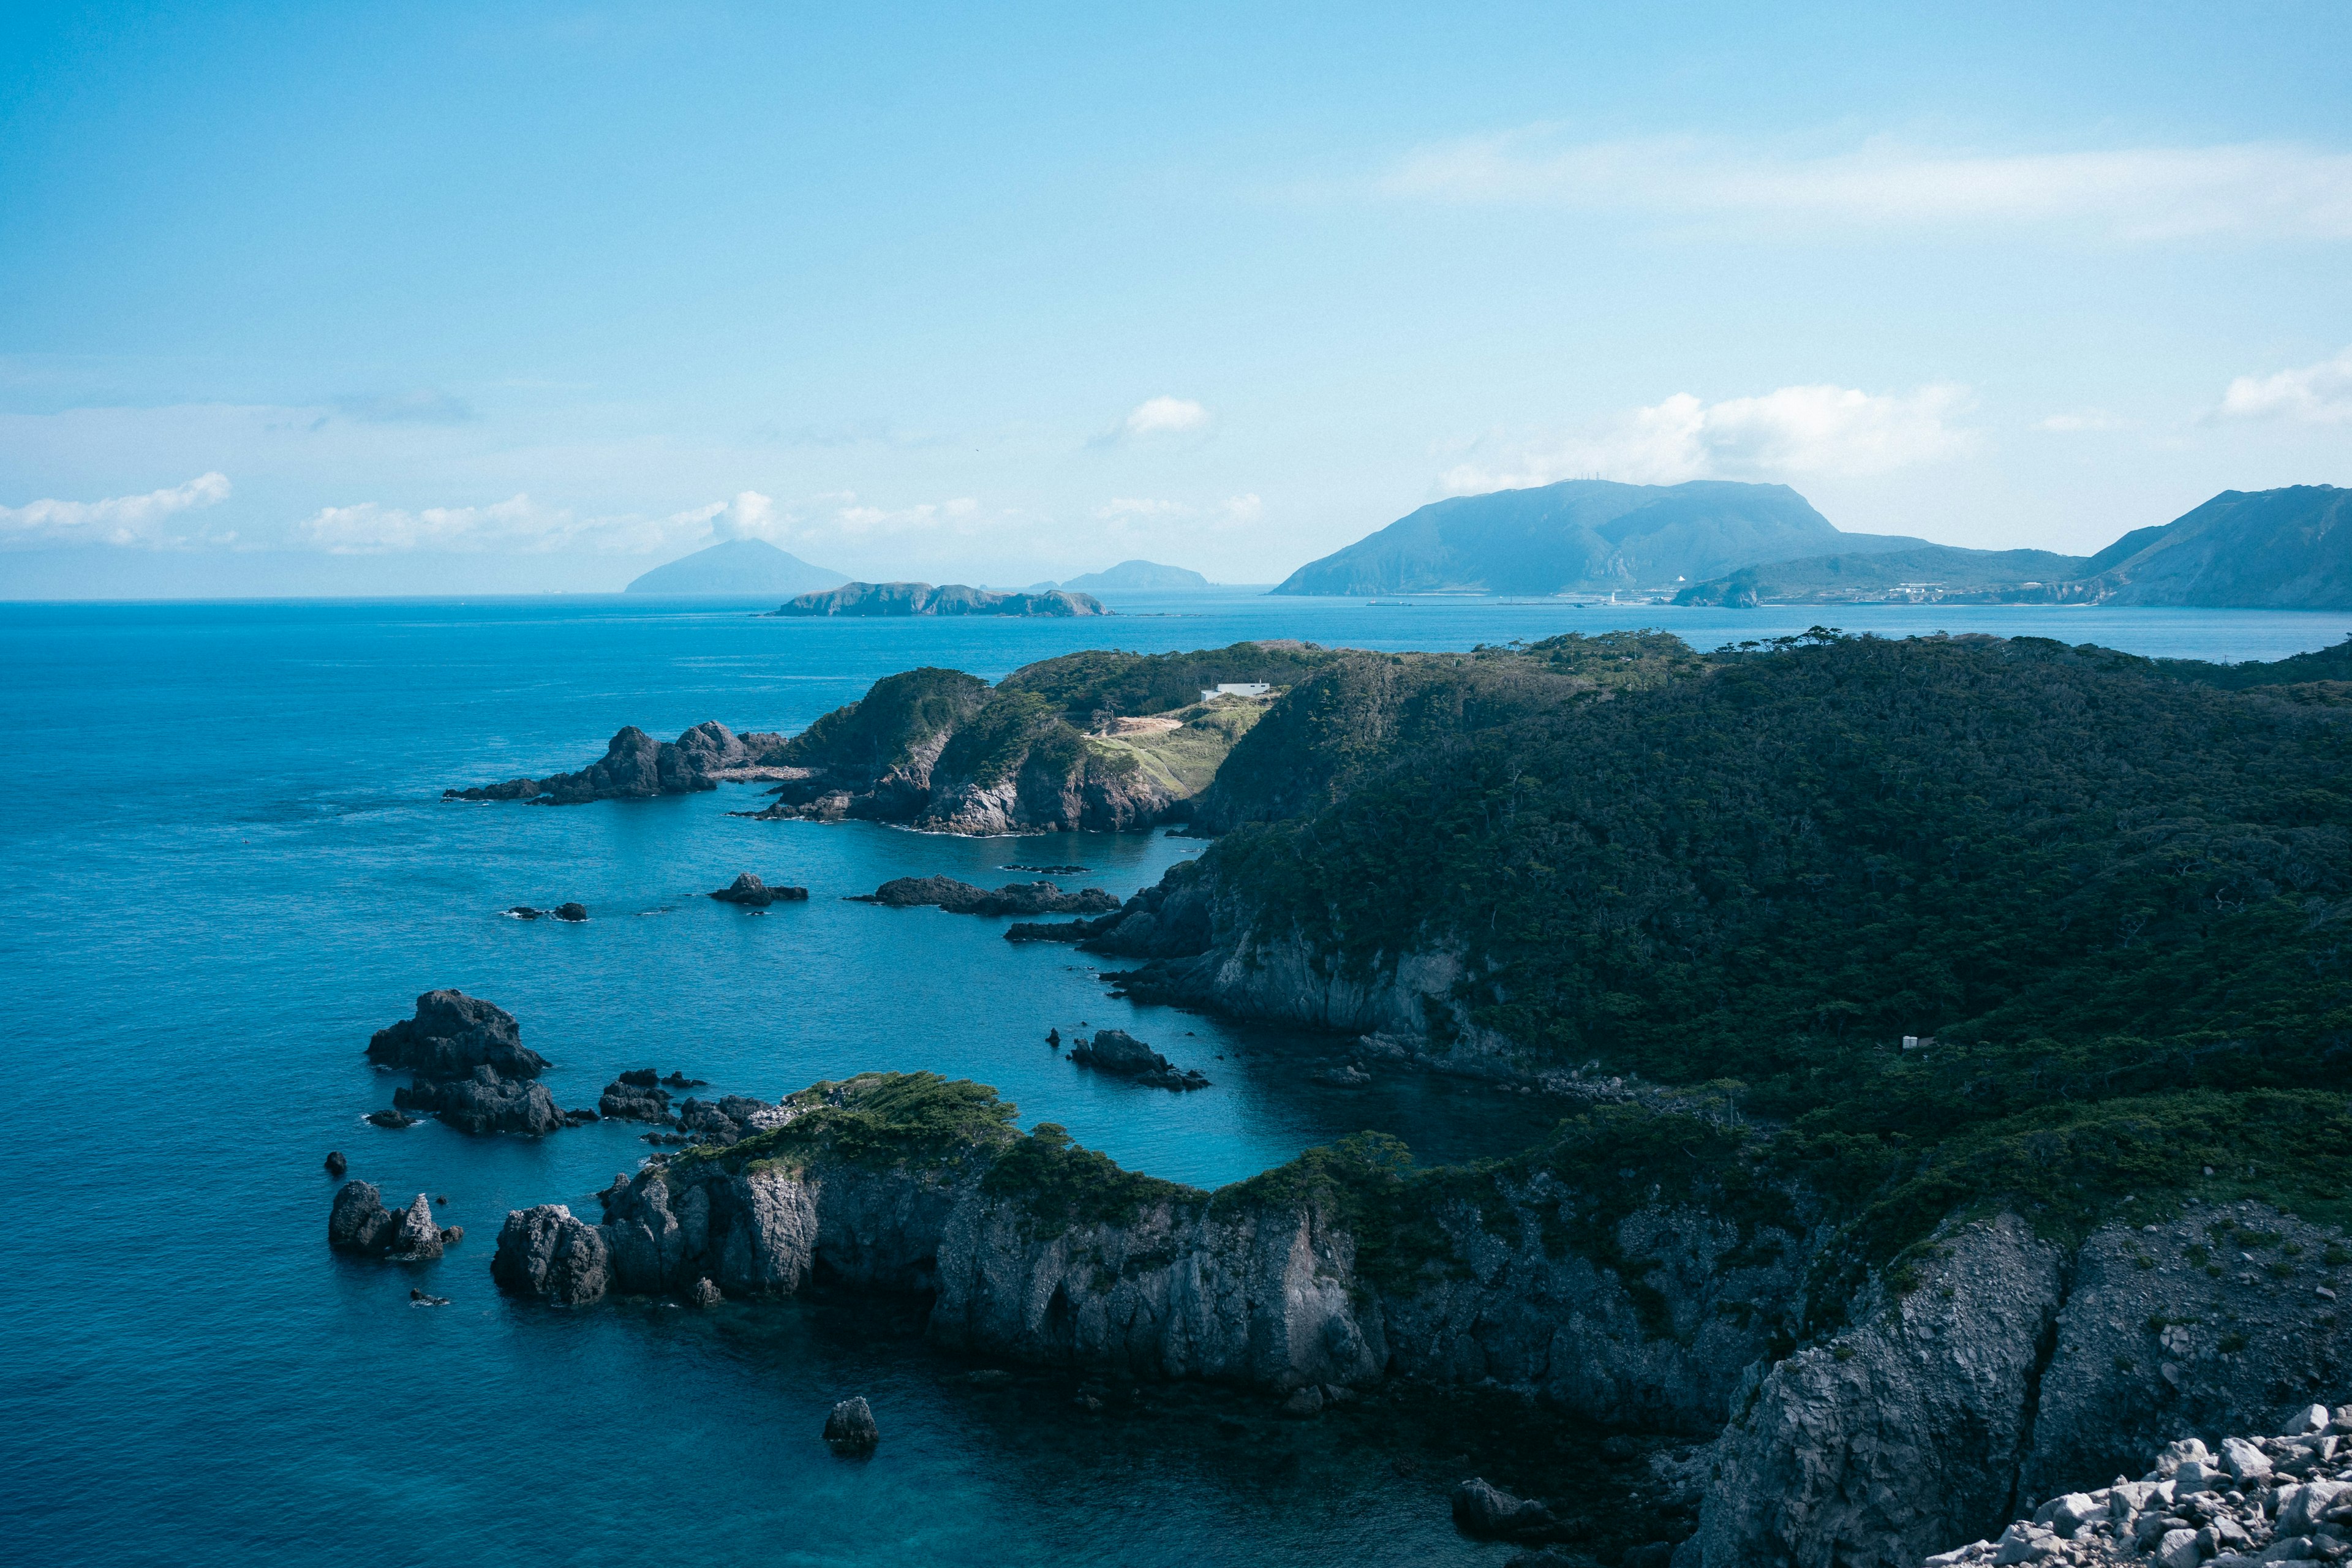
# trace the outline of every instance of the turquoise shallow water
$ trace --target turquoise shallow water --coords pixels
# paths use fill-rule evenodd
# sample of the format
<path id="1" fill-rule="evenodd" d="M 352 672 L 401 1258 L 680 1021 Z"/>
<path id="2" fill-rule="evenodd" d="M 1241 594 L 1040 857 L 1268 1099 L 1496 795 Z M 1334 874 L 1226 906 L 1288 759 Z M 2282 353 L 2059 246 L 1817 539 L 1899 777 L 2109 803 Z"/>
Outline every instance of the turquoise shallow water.
<path id="1" fill-rule="evenodd" d="M 16 784 L 0 833 L 0 1029 L 11 1081 L 0 1387 L 0 1504 L 12 1556 L 98 1563 L 853 1563 L 1500 1562 L 1451 1531 L 1442 1500 L 1457 1459 L 1507 1466 L 1508 1431 L 1391 1432 L 1371 1414 L 1301 1427 L 1263 1421 L 1245 1397 L 1165 1390 L 1083 1419 L 1054 1377 L 987 1395 L 961 1385 L 899 1309 L 818 1301 L 701 1315 L 651 1306 L 555 1315 L 499 1300 L 486 1278 L 491 1239 L 507 1207 L 584 1197 L 644 1152 L 627 1128 L 599 1125 L 536 1142 L 362 1125 L 391 1091 L 359 1052 L 426 986 L 458 985 L 514 1010 L 562 1104 L 585 1104 L 619 1068 L 649 1064 L 766 1097 L 870 1067 L 974 1077 L 1130 1166 L 1203 1184 L 1237 1179 L 1365 1125 L 1395 1131 L 1433 1160 L 1523 1143 L 1541 1115 L 1523 1100 L 1437 1080 L 1324 1089 L 1297 1072 L 1325 1043 L 1110 1001 L 1080 954 L 1003 942 L 1002 922 L 839 902 L 894 875 L 941 872 L 993 885 L 1005 861 L 1075 861 L 1122 896 L 1199 846 L 1152 835 L 990 842 L 730 817 L 756 790 L 557 809 L 441 803 L 441 787 L 582 764 L 625 721 L 667 736 L 699 720 L 794 730 L 891 670 L 936 662 L 989 676 L 1078 647 L 1192 647 L 1272 635 L 1377 647 L 1455 647 L 1608 626 L 1665 625 L 1701 645 L 1804 629 L 1818 615 L 1430 602 L 1409 607 L 1234 595 L 1125 600 L 1115 621 L 782 622 L 728 606 L 605 600 L 0 607 L 0 703 Z M 2339 640 L 2352 616 L 1924 607 L 1843 610 L 1848 629 L 2030 632 L 2159 654 L 2268 658 Z M 395 1196 L 442 1192 L 469 1239 L 440 1265 L 415 1272 L 332 1258 L 323 1247 L 330 1146 Z M 1125 1026 L 1216 1083 L 1184 1098 L 1105 1082 L 1066 1066 L 1041 1037 L 1085 1023 Z M 814 1440 L 825 1406 L 848 1391 L 874 1399 L 887 1440 L 870 1463 L 839 1464 Z M 812 887 L 814 900 L 757 916 L 699 897 L 744 868 Z M 586 903 L 586 925 L 504 920 L 507 904 Z M 453 1298 L 449 1309 L 410 1310 L 412 1282 Z"/>

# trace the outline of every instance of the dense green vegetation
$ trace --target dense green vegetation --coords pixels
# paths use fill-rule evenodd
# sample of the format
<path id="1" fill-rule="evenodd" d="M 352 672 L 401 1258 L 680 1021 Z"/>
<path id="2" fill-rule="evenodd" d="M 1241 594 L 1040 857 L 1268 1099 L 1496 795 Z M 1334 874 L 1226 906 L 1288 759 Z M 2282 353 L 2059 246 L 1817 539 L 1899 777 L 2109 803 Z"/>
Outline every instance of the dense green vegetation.
<path id="1" fill-rule="evenodd" d="M 1267 929 L 1295 928 L 1360 973 L 1410 947 L 1451 944 L 1469 959 L 1461 1017 L 1517 1042 L 1536 1062 L 1588 1062 L 1669 1085 L 1731 1079 L 1741 1110 L 1771 1125 L 1769 1163 L 1858 1224 L 1856 1247 L 1885 1261 L 1953 1207 L 2011 1192 L 2049 1226 L 2125 1194 L 2194 1187 L 2203 1166 L 2254 1170 L 2261 1191 L 2312 1210 L 2340 1202 L 2352 1180 L 2341 1102 L 2291 1098 L 2351 1082 L 2352 734 L 2336 712 L 2233 691 L 2142 660 L 2031 639 L 1866 639 L 1822 634 L 1703 659 L 1654 650 L 1643 679 L 1576 689 L 1565 674 L 1607 642 L 1347 663 L 1307 684 L 1237 747 L 1214 793 L 1275 820 L 1234 833 L 1212 853 L 1214 874 Z"/>
<path id="2" fill-rule="evenodd" d="M 786 745 L 784 759 L 791 764 L 860 768 L 877 776 L 907 762 L 917 747 L 969 719 L 987 699 L 990 689 L 985 681 L 960 671 L 927 666 L 882 679 L 860 700 L 824 714 Z"/>
<path id="3" fill-rule="evenodd" d="M 1094 649 L 1049 659 L 1017 669 L 1001 683 L 999 690 L 1034 693 L 1054 706 L 1071 722 L 1084 729 L 1110 715 L 1142 716 L 1164 713 L 1198 703 L 1200 690 L 1223 683 L 1262 682 L 1286 688 L 1331 663 L 1337 656 L 1308 644 L 1286 641 L 1240 642 L 1222 649 L 1155 655 Z"/>
<path id="4" fill-rule="evenodd" d="M 867 1073 L 836 1083 L 824 1080 L 787 1098 L 784 1103 L 800 1110 L 787 1125 L 726 1145 L 695 1145 L 669 1158 L 669 1169 L 684 1172 L 706 1165 L 730 1171 L 778 1166 L 798 1170 L 822 1156 L 874 1169 L 944 1167 L 1013 1142 L 1014 1107 L 988 1086 L 922 1071 L 912 1073 Z"/>

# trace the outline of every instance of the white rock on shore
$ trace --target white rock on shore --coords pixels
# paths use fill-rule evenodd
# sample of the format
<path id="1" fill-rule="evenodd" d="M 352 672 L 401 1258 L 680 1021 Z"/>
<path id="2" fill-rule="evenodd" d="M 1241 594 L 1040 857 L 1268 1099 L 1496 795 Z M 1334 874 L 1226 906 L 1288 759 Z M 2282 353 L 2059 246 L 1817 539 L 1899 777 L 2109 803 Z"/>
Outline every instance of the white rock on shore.
<path id="1" fill-rule="evenodd" d="M 2109 1487 L 2055 1497 L 1999 1536 L 1925 1559 L 1922 1568 L 1968 1568 L 2046 1563 L 2095 1565 L 2151 1563 L 2163 1568 L 2250 1568 L 2255 1564 L 2332 1563 L 2352 1554 L 2352 1408 L 2313 1405 L 2287 1435 L 2263 1438 L 2224 1437 L 2218 1455 L 2195 1437 L 2171 1442 L 2155 1458 L 2155 1468 L 2137 1482 L 2118 1477 Z"/>

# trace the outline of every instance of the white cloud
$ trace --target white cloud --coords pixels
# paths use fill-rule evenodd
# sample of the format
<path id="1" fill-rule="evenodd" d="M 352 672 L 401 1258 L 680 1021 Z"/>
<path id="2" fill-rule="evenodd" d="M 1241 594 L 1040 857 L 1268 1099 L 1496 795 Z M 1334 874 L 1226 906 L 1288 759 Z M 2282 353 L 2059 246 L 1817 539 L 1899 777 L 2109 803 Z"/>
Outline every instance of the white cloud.
<path id="1" fill-rule="evenodd" d="M 2225 390 L 2220 412 L 2229 417 L 2284 419 L 2315 424 L 2352 423 L 2352 347 L 2326 361 L 2263 376 L 2241 376 L 2232 380 Z"/>
<path id="2" fill-rule="evenodd" d="M 1819 475 L 1867 475 L 1956 456 L 1974 448 L 1975 437 L 1951 421 L 1968 404 L 1964 388 L 1931 384 L 1906 395 L 1875 395 L 1832 385 L 1787 386 L 1766 395 L 1710 403 L 1683 393 L 1608 422 L 1544 440 L 1510 445 L 1492 457 L 1481 457 L 1478 449 L 1503 444 L 1485 440 L 1473 447 L 1471 458 L 1444 474 L 1441 486 L 1449 495 L 1541 485 L 1570 478 L 1601 478 L 1638 483 L 1675 483 L 1700 478 L 1779 479 Z"/>
<path id="3" fill-rule="evenodd" d="M 429 507 L 415 511 L 368 502 L 322 509 L 296 525 L 297 534 L 306 542 L 333 554 L 377 554 L 427 549 L 468 552 L 500 550 L 531 552 L 555 550 L 573 542 L 577 531 L 569 511 L 541 510 L 523 493 L 488 506 Z"/>
<path id="4" fill-rule="evenodd" d="M 1183 434 L 1202 429 L 1211 420 L 1210 411 L 1200 402 L 1161 395 L 1146 400 L 1129 412 L 1119 424 L 1097 439 L 1096 445 L 1115 445 L 1120 442 Z"/>
<path id="5" fill-rule="evenodd" d="M 2058 224 L 2141 240 L 2215 235 L 2352 238 L 2352 155 L 2282 142 L 1991 154 L 1941 153 L 1881 140 L 1822 156 L 1759 153 L 1720 140 L 1681 137 L 1565 143 L 1552 126 L 1541 126 L 1431 146 L 1409 154 L 1381 183 L 1391 195 L 1465 204 L 1542 205 L 1591 210 L 1780 216 L 1807 222 L 1941 227 L 2007 224 Z"/>
<path id="6" fill-rule="evenodd" d="M 2053 415 L 2038 422 L 2036 427 L 2043 431 L 2065 434 L 2116 431 L 2129 428 L 2132 422 L 2107 410 L 2088 408 Z"/>
<path id="7" fill-rule="evenodd" d="M 215 470 L 169 489 L 86 502 L 43 499 L 20 507 L 0 507 L 0 544 L 17 545 L 96 543 L 162 547 L 190 542 L 185 538 L 165 534 L 162 524 L 178 513 L 215 504 L 231 495 L 230 480 Z M 227 543 L 234 541 L 234 533 L 210 537 L 205 542 Z"/>

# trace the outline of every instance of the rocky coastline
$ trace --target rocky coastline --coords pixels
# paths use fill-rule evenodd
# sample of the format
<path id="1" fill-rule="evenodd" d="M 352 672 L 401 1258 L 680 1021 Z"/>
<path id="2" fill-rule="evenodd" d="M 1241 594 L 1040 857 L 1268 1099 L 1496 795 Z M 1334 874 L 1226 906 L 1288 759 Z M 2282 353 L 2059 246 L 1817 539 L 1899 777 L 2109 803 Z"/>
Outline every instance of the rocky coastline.
<path id="1" fill-rule="evenodd" d="M 918 582 L 854 583 L 799 595 L 769 614 L 784 617 L 825 616 L 1098 616 L 1112 614 L 1090 595 L 1054 589 L 1033 592 L 1000 592 L 958 584 L 938 586 Z"/>
<path id="2" fill-rule="evenodd" d="M 1087 889 L 1066 893 L 1055 883 L 1042 880 L 1024 884 L 1007 884 L 991 891 L 943 876 L 894 879 L 882 884 L 873 894 L 850 896 L 846 900 L 894 908 L 937 907 L 947 912 L 984 916 L 1099 913 L 1118 909 L 1118 900 L 1102 889 Z"/>
<path id="3" fill-rule="evenodd" d="M 788 1096 L 765 1126 L 614 1178 L 593 1223 L 555 1204 L 509 1215 L 493 1271 L 508 1290 L 576 1308 L 610 1295 L 789 1295 L 813 1278 L 926 1298 L 932 1342 L 974 1353 L 1148 1377 L 1207 1379 L 1321 1400 L 1391 1377 L 1505 1389 L 1592 1422 L 1702 1440 L 1707 1480 L 1675 1560 L 1686 1568 L 1826 1562 L 1896 1568 L 2060 1495 L 2084 1466 L 2199 1431 L 2260 1430 L 2284 1407 L 2346 1387 L 2331 1294 L 2352 1258 L 2326 1231 L 2257 1205 L 2184 1204 L 2154 1229 L 2117 1222 L 2073 1242 L 2042 1237 L 2014 1213 L 1951 1219 L 1899 1276 L 1877 1269 L 1842 1291 L 1837 1237 L 1801 1190 L 1733 1196 L 1674 1180 L 1675 1152 L 1736 1131 L 1633 1106 L 1591 1111 L 1544 1157 L 1477 1171 L 1416 1173 L 1380 1140 L 1358 1141 L 1213 1194 L 1124 1172 L 1048 1124 L 1023 1137 L 991 1090 L 920 1075 L 871 1075 Z M 2201 1261 L 2217 1237 L 2262 1262 L 2216 1276 Z"/>
<path id="4" fill-rule="evenodd" d="M 444 790 L 443 799 L 475 802 L 521 801 L 542 805 L 572 805 L 609 799 L 649 798 L 713 790 L 721 783 L 772 779 L 790 775 L 778 759 L 786 739 L 776 732 L 737 734 L 714 720 L 689 728 L 674 742 L 658 742 L 635 726 L 625 726 L 613 736 L 604 757 L 579 771 L 540 778 L 519 777 L 492 784 Z"/>

